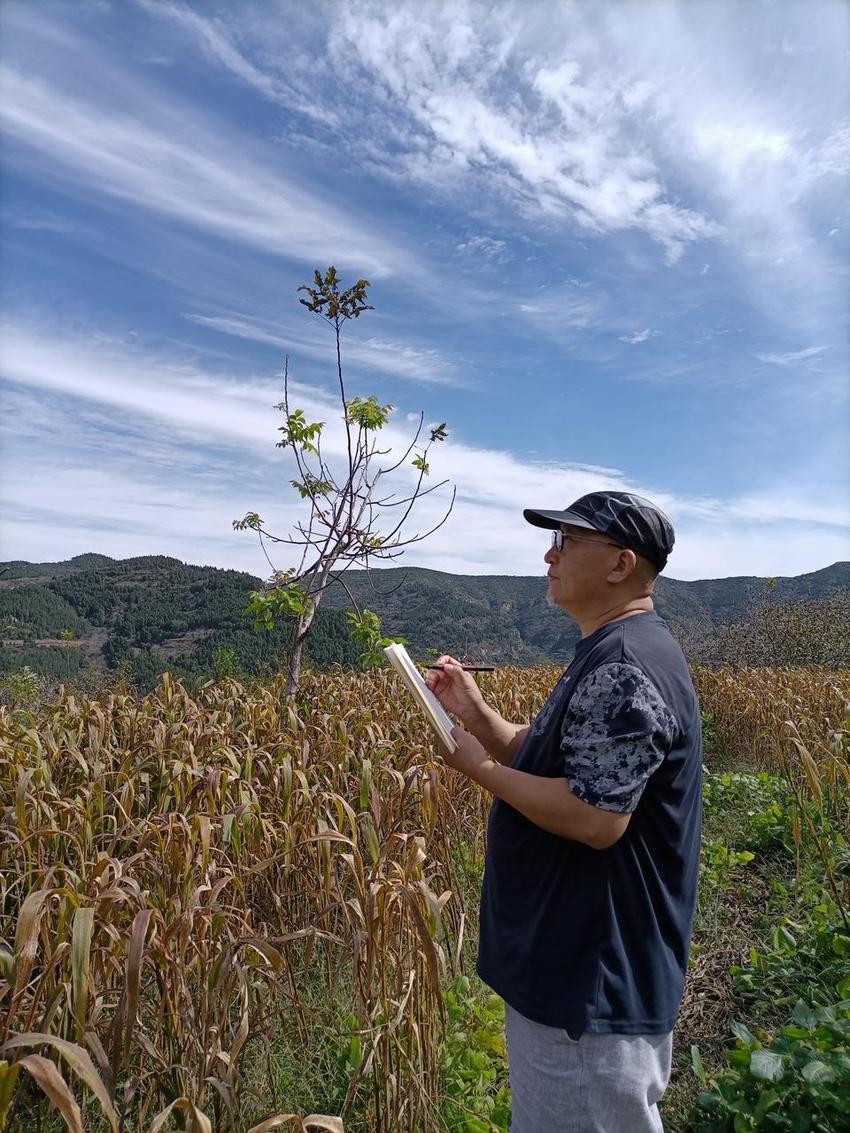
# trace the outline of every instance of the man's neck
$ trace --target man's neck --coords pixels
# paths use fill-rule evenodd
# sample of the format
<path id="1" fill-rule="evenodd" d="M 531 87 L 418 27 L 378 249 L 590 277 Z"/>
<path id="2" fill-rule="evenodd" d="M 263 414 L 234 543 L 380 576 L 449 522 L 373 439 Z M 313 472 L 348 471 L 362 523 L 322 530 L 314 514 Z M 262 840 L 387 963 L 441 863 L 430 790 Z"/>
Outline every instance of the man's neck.
<path id="1" fill-rule="evenodd" d="M 575 618 L 581 631 L 582 638 L 587 637 L 606 624 L 634 616 L 634 615 L 654 610 L 654 604 L 651 596 L 646 596 L 633 598 L 624 604 L 619 604 L 613 608 L 602 611 L 595 611 Z"/>

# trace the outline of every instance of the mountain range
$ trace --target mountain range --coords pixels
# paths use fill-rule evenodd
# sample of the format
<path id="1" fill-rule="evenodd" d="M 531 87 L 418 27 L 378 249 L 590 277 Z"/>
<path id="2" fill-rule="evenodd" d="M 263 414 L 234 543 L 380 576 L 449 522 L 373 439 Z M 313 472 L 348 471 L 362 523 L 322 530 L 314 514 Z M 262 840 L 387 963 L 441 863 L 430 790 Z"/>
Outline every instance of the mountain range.
<path id="1" fill-rule="evenodd" d="M 257 634 L 243 614 L 250 592 L 263 586 L 260 579 L 243 572 L 188 564 L 160 555 L 117 560 L 96 553 L 54 563 L 0 562 L 0 671 L 27 665 L 48 676 L 63 679 L 120 667 L 142 687 L 149 687 L 165 668 L 190 679 L 228 671 L 245 674 L 274 670 L 287 641 L 287 628 Z M 460 576 L 414 567 L 373 571 L 346 571 L 344 582 L 359 606 L 376 611 L 387 636 L 405 638 L 413 655 L 424 659 L 428 650 L 451 653 L 465 660 L 504 665 L 567 663 L 579 634 L 574 622 L 562 612 L 547 605 L 545 578 L 516 576 Z M 748 611 L 769 593 L 772 600 L 796 602 L 850 590 L 850 562 L 840 562 L 810 574 L 768 580 L 750 576 L 685 582 L 661 576 L 656 587 L 656 608 L 674 629 L 698 636 L 746 619 Z M 344 612 L 351 607 L 347 592 L 337 583 L 328 588 L 306 655 L 319 668 L 330 664 L 357 665 L 357 649 L 350 638 Z"/>

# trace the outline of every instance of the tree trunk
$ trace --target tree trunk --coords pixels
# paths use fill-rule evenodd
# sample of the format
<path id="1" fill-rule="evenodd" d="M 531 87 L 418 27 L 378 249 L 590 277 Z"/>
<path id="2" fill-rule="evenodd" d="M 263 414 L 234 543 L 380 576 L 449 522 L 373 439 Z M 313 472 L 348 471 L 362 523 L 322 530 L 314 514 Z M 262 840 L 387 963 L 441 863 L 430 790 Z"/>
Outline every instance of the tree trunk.
<path id="1" fill-rule="evenodd" d="M 309 610 L 296 618 L 292 648 L 289 653 L 287 669 L 287 681 L 284 699 L 289 700 L 294 696 L 298 688 L 300 677 L 302 653 L 303 647 L 311 628 L 321 600 L 321 592 L 315 596 Z"/>
<path id="2" fill-rule="evenodd" d="M 300 678 L 301 658 L 304 636 L 299 635 L 296 629 L 296 637 L 289 655 L 288 662 L 287 680 L 285 694 L 285 698 L 287 701 L 292 698 L 297 690 Z"/>

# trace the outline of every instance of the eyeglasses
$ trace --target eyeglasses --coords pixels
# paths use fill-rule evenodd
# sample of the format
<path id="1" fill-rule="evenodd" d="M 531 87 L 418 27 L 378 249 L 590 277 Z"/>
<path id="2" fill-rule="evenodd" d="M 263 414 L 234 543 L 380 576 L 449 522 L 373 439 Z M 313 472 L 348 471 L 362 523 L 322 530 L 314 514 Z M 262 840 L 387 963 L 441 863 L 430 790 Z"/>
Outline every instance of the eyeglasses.
<path id="1" fill-rule="evenodd" d="M 562 551 L 566 540 L 585 541 L 602 545 L 606 545 L 623 549 L 620 544 L 603 540 L 592 539 L 588 537 L 577 536 L 570 532 L 566 532 L 562 530 L 553 530 L 552 537 L 551 547 L 558 552 Z"/>

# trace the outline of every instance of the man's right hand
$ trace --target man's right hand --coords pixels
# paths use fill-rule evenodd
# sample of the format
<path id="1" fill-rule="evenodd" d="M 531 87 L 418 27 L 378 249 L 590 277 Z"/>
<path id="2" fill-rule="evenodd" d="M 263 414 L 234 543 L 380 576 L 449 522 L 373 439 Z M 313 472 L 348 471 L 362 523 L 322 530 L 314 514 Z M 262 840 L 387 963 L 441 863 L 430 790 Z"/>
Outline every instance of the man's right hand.
<path id="1" fill-rule="evenodd" d="M 463 670 L 461 662 L 451 656 L 443 655 L 434 664 L 442 667 L 438 669 L 429 669 L 424 678 L 426 683 L 443 707 L 454 714 L 464 723 L 478 715 L 484 706 L 484 701 L 478 686 L 470 673 Z"/>

